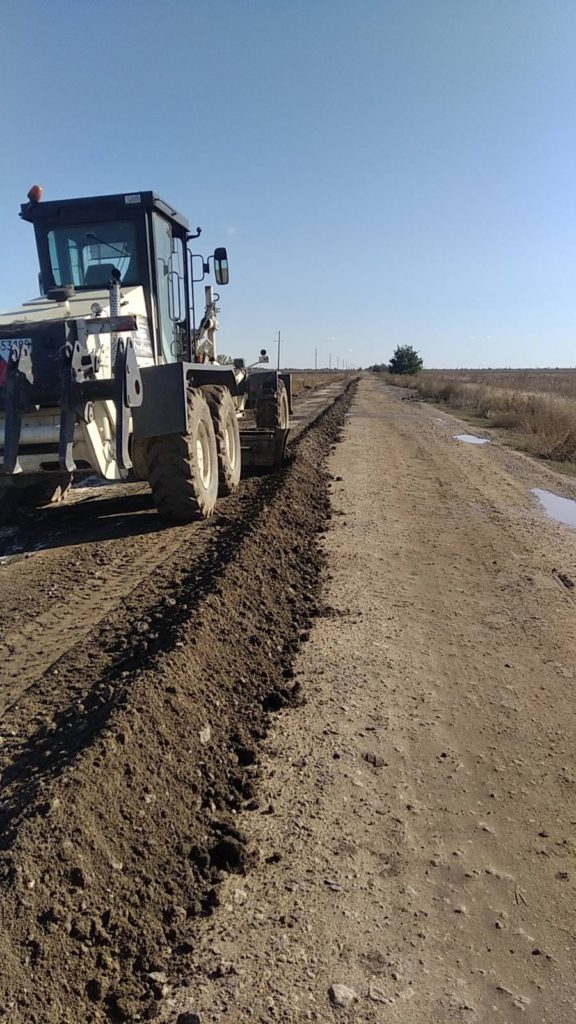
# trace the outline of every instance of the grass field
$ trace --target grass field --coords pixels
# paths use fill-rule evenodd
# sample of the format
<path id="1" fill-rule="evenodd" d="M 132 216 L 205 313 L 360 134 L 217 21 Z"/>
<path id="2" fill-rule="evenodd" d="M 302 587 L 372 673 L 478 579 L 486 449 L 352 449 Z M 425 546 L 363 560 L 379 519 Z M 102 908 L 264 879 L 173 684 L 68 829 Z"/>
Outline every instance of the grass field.
<path id="1" fill-rule="evenodd" d="M 527 370 L 468 370 L 424 371 L 417 375 L 401 377 L 388 374 L 383 375 L 388 382 L 397 386 L 416 388 L 423 397 L 472 416 L 489 427 L 503 428 L 511 432 L 517 445 L 532 454 L 559 462 L 576 463 L 576 369 Z"/>
<path id="2" fill-rule="evenodd" d="M 571 369 L 514 369 L 480 370 L 469 369 L 453 370 L 423 371 L 423 375 L 441 376 L 445 380 L 457 381 L 463 383 L 485 384 L 489 386 L 530 393 L 541 393 L 558 395 L 576 400 L 576 368 Z"/>

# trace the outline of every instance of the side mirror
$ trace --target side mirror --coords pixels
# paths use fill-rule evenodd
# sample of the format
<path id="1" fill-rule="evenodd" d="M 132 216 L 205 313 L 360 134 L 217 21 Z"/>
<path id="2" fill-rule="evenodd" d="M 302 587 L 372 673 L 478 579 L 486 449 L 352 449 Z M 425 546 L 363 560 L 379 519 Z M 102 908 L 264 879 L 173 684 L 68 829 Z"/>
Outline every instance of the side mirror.
<path id="1" fill-rule="evenodd" d="M 226 248 L 220 247 L 215 249 L 213 258 L 214 260 L 214 268 L 216 283 L 219 285 L 225 285 L 229 283 L 229 276 L 227 252 Z"/>

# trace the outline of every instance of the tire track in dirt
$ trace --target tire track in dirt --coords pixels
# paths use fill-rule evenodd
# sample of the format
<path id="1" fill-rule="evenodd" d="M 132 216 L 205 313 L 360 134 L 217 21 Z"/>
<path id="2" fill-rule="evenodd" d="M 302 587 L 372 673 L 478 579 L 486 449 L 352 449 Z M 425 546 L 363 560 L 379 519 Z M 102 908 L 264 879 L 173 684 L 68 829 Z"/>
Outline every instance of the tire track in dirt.
<path id="1" fill-rule="evenodd" d="M 99 579 L 92 577 L 73 589 L 65 603 L 59 601 L 55 607 L 41 614 L 34 620 L 24 623 L 21 628 L 5 635 L 0 646 L 0 662 L 5 666 L 0 696 L 12 704 L 33 683 L 37 680 L 74 645 L 83 642 L 97 624 L 114 610 L 121 600 L 133 591 L 167 560 L 165 552 L 154 558 L 148 549 L 130 560 L 129 571 L 125 560 L 107 567 L 106 577 Z"/>
<path id="2" fill-rule="evenodd" d="M 135 485 L 95 489 L 93 500 L 78 501 L 24 516 L 24 523 L 11 543 L 32 553 L 42 544 L 47 549 L 28 559 L 18 560 L 2 569 L 2 596 L 0 608 L 0 709 L 11 705 L 73 646 L 83 643 L 95 628 L 117 609 L 120 617 L 125 619 L 123 605 L 133 594 L 139 607 L 136 616 L 157 600 L 155 573 L 168 577 L 185 558 L 204 560 L 209 545 L 215 542 L 220 560 L 223 546 L 217 536 L 223 531 L 236 535 L 236 522 L 245 523 L 253 519 L 267 490 L 266 478 L 255 477 L 243 482 L 241 493 L 218 503 L 218 515 L 211 520 L 180 527 L 166 527 L 153 510 L 150 493 Z M 303 433 L 325 404 L 344 386 L 339 382 L 297 402 L 297 416 L 291 444 Z M 123 627 L 130 629 L 133 623 L 128 618 Z"/>
<path id="3" fill-rule="evenodd" d="M 135 589 L 115 621 L 66 653 L 41 687 L 30 687 L 5 717 L 0 759 L 3 773 L 0 952 L 4 972 L 0 982 L 0 1018 L 15 1024 L 63 1024 L 152 1019 L 158 1013 L 170 978 L 183 971 L 194 942 L 194 920 L 216 905 L 222 870 L 244 871 L 247 854 L 233 815 L 240 807 L 255 808 L 256 741 L 262 736 L 270 713 L 296 697 L 291 662 L 318 607 L 317 591 L 321 558 L 315 539 L 329 514 L 325 458 L 342 425 L 347 397 L 328 410 L 299 443 L 293 463 L 277 477 L 248 482 L 241 501 L 254 503 L 251 517 L 235 518 L 224 504 L 215 542 L 207 539 L 200 556 L 187 563 L 184 546 L 162 564 L 162 579 L 152 579 L 153 596 L 143 617 Z"/>

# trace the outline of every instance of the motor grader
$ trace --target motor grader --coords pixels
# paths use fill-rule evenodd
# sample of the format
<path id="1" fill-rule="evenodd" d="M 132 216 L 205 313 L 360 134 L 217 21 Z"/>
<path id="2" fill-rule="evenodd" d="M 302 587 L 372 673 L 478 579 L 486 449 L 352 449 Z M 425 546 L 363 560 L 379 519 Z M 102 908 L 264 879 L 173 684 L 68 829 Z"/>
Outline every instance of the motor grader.
<path id="1" fill-rule="evenodd" d="M 0 502 L 20 496 L 35 505 L 60 497 L 73 479 L 96 474 L 105 481 L 147 480 L 160 515 L 172 523 L 211 515 L 218 496 L 233 493 L 245 466 L 275 467 L 283 460 L 292 401 L 291 375 L 263 368 L 265 350 L 250 368 L 240 358 L 228 363 L 218 361 L 215 342 L 219 295 L 206 283 L 204 311 L 197 324 L 194 287 L 213 272 L 217 287 L 228 283 L 227 250 L 218 247 L 207 260 L 189 247 L 202 231 L 191 232 L 187 220 L 152 191 L 42 202 L 42 189 L 34 185 L 19 215 L 34 226 L 40 269 L 40 296 L 0 316 Z"/>

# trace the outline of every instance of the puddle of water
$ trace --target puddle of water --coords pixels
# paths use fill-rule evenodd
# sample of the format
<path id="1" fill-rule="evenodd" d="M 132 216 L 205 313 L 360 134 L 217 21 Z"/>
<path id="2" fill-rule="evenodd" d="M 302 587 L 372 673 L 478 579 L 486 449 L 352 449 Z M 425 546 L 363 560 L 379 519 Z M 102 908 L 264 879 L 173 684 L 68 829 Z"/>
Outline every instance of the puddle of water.
<path id="1" fill-rule="evenodd" d="M 22 547 L 14 547 L 10 553 L 0 556 L 0 566 L 9 564 L 16 559 L 32 557 L 33 552 L 25 552 Z"/>
<path id="2" fill-rule="evenodd" d="M 45 549 L 46 545 L 41 542 L 37 543 L 32 549 L 27 550 L 18 536 L 18 527 L 2 527 L 0 530 L 0 566 L 6 565 L 17 559 L 34 557 L 32 556 L 36 551 Z"/>
<path id="3" fill-rule="evenodd" d="M 19 545 L 17 540 L 18 530 L 16 527 L 2 527 L 0 530 L 0 549 L 3 553 L 0 557 L 0 565 L 7 564 L 20 554 L 24 549 Z"/>
<path id="4" fill-rule="evenodd" d="M 534 488 L 530 490 L 538 499 L 546 514 L 558 522 L 576 528 L 576 500 L 564 498 L 546 490 L 538 488 Z"/>
<path id="5" fill-rule="evenodd" d="M 80 490 L 111 486 L 123 482 L 118 480 L 107 480 L 97 475 L 91 475 L 75 481 L 72 486 L 74 490 Z"/>
<path id="6" fill-rule="evenodd" d="M 454 435 L 453 438 L 466 443 L 483 445 L 490 443 L 489 439 L 481 438 L 477 436 L 468 434 L 462 434 L 458 435 Z"/>

